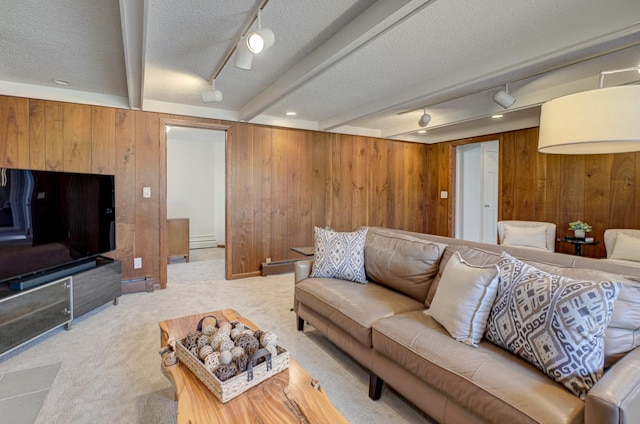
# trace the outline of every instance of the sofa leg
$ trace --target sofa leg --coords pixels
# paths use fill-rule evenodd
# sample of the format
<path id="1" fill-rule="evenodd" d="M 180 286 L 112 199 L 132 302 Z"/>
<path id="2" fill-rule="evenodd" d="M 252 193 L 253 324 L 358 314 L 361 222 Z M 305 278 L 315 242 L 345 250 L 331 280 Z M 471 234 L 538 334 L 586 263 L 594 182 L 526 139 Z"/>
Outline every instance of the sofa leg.
<path id="1" fill-rule="evenodd" d="M 297 330 L 299 331 L 303 331 L 304 327 L 304 320 L 298 316 L 297 319 Z"/>
<path id="2" fill-rule="evenodd" d="M 373 400 L 379 400 L 381 396 L 381 393 L 384 382 L 382 379 L 372 372 L 370 370 L 369 393 L 369 397 Z"/>

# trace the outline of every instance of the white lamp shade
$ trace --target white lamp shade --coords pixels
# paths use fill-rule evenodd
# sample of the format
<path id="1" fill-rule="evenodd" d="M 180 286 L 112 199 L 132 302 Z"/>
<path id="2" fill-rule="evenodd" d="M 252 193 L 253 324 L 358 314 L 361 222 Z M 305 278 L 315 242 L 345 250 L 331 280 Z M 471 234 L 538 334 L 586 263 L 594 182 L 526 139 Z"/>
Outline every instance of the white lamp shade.
<path id="1" fill-rule="evenodd" d="M 201 98 L 202 96 L 202 101 L 205 103 L 217 102 L 221 102 L 223 98 L 223 95 L 221 91 L 216 89 L 209 89 L 202 91 Z"/>
<path id="2" fill-rule="evenodd" d="M 632 85 L 597 89 L 569 95 L 546 102 L 541 109 L 538 150 L 543 153 L 564 154 L 598 154 L 640 151 L 640 86 Z"/>
<path id="3" fill-rule="evenodd" d="M 516 99 L 505 91 L 501 89 L 501 91 L 496 92 L 493 97 L 494 101 L 498 104 L 505 109 L 509 108 L 511 106 L 515 103 Z"/>
<path id="4" fill-rule="evenodd" d="M 251 52 L 248 47 L 244 37 L 239 40 L 237 44 L 235 54 L 234 66 L 241 69 L 250 70 L 252 65 L 253 54 Z"/>

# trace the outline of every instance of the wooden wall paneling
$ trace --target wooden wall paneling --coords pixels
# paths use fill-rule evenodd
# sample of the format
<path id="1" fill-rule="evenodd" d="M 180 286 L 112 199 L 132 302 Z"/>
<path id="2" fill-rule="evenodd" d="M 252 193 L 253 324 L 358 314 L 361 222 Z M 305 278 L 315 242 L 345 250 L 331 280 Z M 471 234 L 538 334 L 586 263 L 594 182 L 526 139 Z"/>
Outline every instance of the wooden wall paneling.
<path id="1" fill-rule="evenodd" d="M 353 199 L 351 217 L 352 222 L 351 225 L 352 230 L 367 224 L 367 214 L 368 204 L 366 188 L 368 184 L 367 171 L 369 140 L 365 137 L 353 136 L 353 152 L 351 182 L 352 197 Z"/>
<path id="2" fill-rule="evenodd" d="M 271 128 L 273 148 L 272 173 L 271 201 L 272 225 L 272 233 L 271 254 L 272 260 L 284 260 L 287 254 L 288 244 L 286 238 L 288 233 L 287 210 L 287 202 L 288 198 L 287 191 L 287 142 L 285 129 L 277 128 Z"/>
<path id="3" fill-rule="evenodd" d="M 327 225 L 327 200 L 330 190 L 330 180 L 327 174 L 328 150 L 328 145 L 326 133 L 312 132 L 312 139 L 311 154 L 312 178 L 310 187 L 310 191 L 312 198 L 311 225 L 308 236 L 310 240 L 309 246 L 313 245 L 313 229 L 315 226 L 323 228 Z"/>
<path id="4" fill-rule="evenodd" d="M 59 171 L 64 170 L 64 154 L 65 150 L 63 130 L 64 122 L 63 103 L 50 101 L 45 103 L 45 140 L 46 170 Z"/>
<path id="5" fill-rule="evenodd" d="M 115 185 L 116 207 L 116 256 L 122 263 L 122 279 L 126 280 L 134 277 L 133 259 L 135 251 L 137 184 L 136 186 L 136 148 L 135 144 L 136 126 L 136 112 L 121 109 L 115 111 Z"/>
<path id="6" fill-rule="evenodd" d="M 29 99 L 29 169 L 44 170 L 46 169 L 46 149 L 45 126 L 45 101 L 43 100 Z"/>
<path id="7" fill-rule="evenodd" d="M 135 192 L 136 205 L 134 257 L 142 257 L 142 268 L 133 271 L 136 277 L 143 277 L 149 275 L 160 276 L 159 265 L 160 248 L 159 243 L 160 224 L 159 183 L 160 162 L 159 139 L 159 115 L 155 113 L 136 111 L 135 116 L 136 123 L 135 134 L 135 171 L 136 175 Z M 142 198 L 143 187 L 151 187 L 151 198 Z M 166 281 L 160 281 L 161 288 L 166 288 Z"/>
<path id="8" fill-rule="evenodd" d="M 254 155 L 252 169 L 253 167 L 253 180 L 251 184 L 255 193 L 254 198 L 254 224 L 252 236 L 255 241 L 255 256 L 257 261 L 262 262 L 269 256 L 269 249 L 272 237 L 271 231 L 270 196 L 270 185 L 271 181 L 270 172 L 271 153 L 270 132 L 268 128 L 253 126 L 252 130 L 253 134 L 252 139 Z"/>
<path id="9" fill-rule="evenodd" d="M 440 191 L 446 190 L 449 193 L 453 193 L 453 149 L 451 144 L 443 144 L 440 146 L 440 154 L 442 158 L 442 163 L 446 164 L 446 166 L 439 166 L 439 172 L 440 190 L 438 193 L 440 214 L 443 218 L 441 224 L 443 227 L 441 231 L 441 235 L 453 237 L 453 220 L 452 197 L 448 196 L 445 200 L 439 197 Z"/>
<path id="10" fill-rule="evenodd" d="M 389 205 L 389 192 L 388 157 L 387 152 L 389 143 L 382 139 L 372 138 L 369 142 L 368 173 L 368 206 L 367 225 L 372 226 L 384 227 L 387 222 L 387 217 Z"/>
<path id="11" fill-rule="evenodd" d="M 403 148 L 405 167 L 405 172 L 403 176 L 404 181 L 403 194 L 405 192 L 403 214 L 403 227 L 410 231 L 414 231 L 416 227 L 416 222 L 418 206 L 417 199 L 415 193 L 419 191 L 419 179 L 417 175 L 416 162 L 416 157 L 414 156 L 416 149 L 408 143 L 403 143 Z"/>
<path id="12" fill-rule="evenodd" d="M 426 232 L 437 235 L 447 236 L 451 233 L 452 223 L 451 225 L 452 215 L 450 197 L 446 199 L 440 199 L 440 192 L 445 190 L 452 194 L 451 184 L 452 178 L 450 175 L 453 162 L 451 155 L 452 149 L 450 143 L 437 143 L 428 146 L 428 153 L 427 162 L 428 170 L 427 185 L 428 189 L 427 202 L 427 206 L 428 226 Z"/>
<path id="13" fill-rule="evenodd" d="M 609 214 L 608 221 L 608 228 L 640 228 L 640 222 L 635 222 L 639 214 L 636 209 L 640 193 L 638 193 L 636 185 L 638 168 L 638 153 L 623 153 L 612 155 L 612 162 L 610 170 L 611 174 L 610 186 L 609 188 L 611 193 Z"/>
<path id="14" fill-rule="evenodd" d="M 427 225 L 427 211 L 426 207 L 427 185 L 427 179 L 428 175 L 426 157 L 427 147 L 423 144 L 416 145 L 416 151 L 413 155 L 416 162 L 417 177 L 416 177 L 418 184 L 416 188 L 415 198 L 417 202 L 414 222 L 414 231 L 423 232 Z M 453 202 L 453 189 L 452 186 L 449 195 Z M 451 170 L 453 169 L 451 165 Z"/>
<path id="15" fill-rule="evenodd" d="M 281 136 L 287 153 L 286 158 L 286 198 L 285 202 L 286 230 L 284 237 L 286 241 L 282 246 L 282 258 L 286 260 L 297 256 L 289 249 L 298 244 L 298 240 L 300 233 L 304 231 L 301 227 L 302 209 L 301 200 L 302 202 L 301 171 L 302 149 L 303 137 L 302 132 L 290 129 L 282 130 Z"/>
<path id="16" fill-rule="evenodd" d="M 544 210 L 544 222 L 556 223 L 556 237 L 563 237 L 566 233 L 561 224 L 561 204 L 564 202 L 560 195 L 561 177 L 561 161 L 562 155 L 543 154 L 539 153 L 539 162 L 545 163 L 544 186 L 545 195 L 538 199 L 542 204 L 536 207 L 536 211 Z M 556 242 L 556 250 L 559 250 L 559 243 Z"/>
<path id="17" fill-rule="evenodd" d="M 236 182 L 235 198 L 232 202 L 234 224 L 233 229 L 233 278 L 249 276 L 251 271 L 255 271 L 256 260 L 253 256 L 253 230 L 254 194 L 252 185 L 253 177 L 253 133 L 250 125 L 242 124 L 237 127 L 234 142 L 235 147 L 234 156 L 236 161 L 234 165 L 234 178 Z"/>
<path id="18" fill-rule="evenodd" d="M 635 188 L 634 193 L 634 206 L 633 210 L 637 212 L 636 208 L 640 207 L 640 152 L 635 154 L 635 178 L 628 183 Z M 640 229 L 640 213 L 635 212 L 634 215 L 635 219 L 633 223 L 633 228 Z"/>
<path id="19" fill-rule="evenodd" d="M 520 219 L 533 221 L 537 221 L 535 202 L 536 196 L 536 172 L 537 168 L 536 164 L 537 154 L 537 135 L 534 139 L 532 132 L 528 131 L 523 131 L 515 139 L 516 148 L 515 167 L 516 174 L 514 180 L 518 182 L 513 187 L 515 195 L 514 203 L 517 207 L 514 212 Z"/>
<path id="20" fill-rule="evenodd" d="M 611 197 L 610 195 L 612 154 L 603 154 L 599 155 L 585 155 L 585 183 L 584 200 L 585 208 L 583 220 L 593 226 L 593 232 L 589 235 L 595 237 L 601 244 L 592 246 L 584 246 L 584 253 L 591 257 L 606 257 L 606 250 L 604 245 L 603 234 L 609 223 Z"/>
<path id="21" fill-rule="evenodd" d="M 310 131 L 300 131 L 301 150 L 300 155 L 300 180 L 299 178 L 301 217 L 300 224 L 296 232 L 295 239 L 291 241 L 290 247 L 301 246 L 312 246 L 314 241 L 313 236 L 313 212 L 314 194 L 310 189 L 313 185 L 314 172 L 313 165 L 313 133 Z M 289 250 L 289 254 L 295 258 L 299 257 L 299 255 Z"/>
<path id="22" fill-rule="evenodd" d="M 583 221 L 587 219 L 584 216 L 585 209 L 584 196 L 585 156 L 562 155 L 560 159 L 560 187 L 559 198 L 561 199 L 560 208 L 560 216 L 557 225 L 558 232 L 563 235 L 569 235 L 568 223 L 579 219 Z M 565 243 L 561 243 L 558 247 L 561 253 L 574 253 L 574 247 Z"/>
<path id="23" fill-rule="evenodd" d="M 516 152 L 517 148 L 514 133 L 508 133 L 503 135 L 499 143 L 499 194 L 500 204 L 498 210 L 498 220 L 513 220 L 515 215 L 514 206 L 516 178 L 517 178 L 516 169 Z"/>
<path id="24" fill-rule="evenodd" d="M 105 174 L 115 174 L 115 109 L 103 107 L 93 107 L 91 110 L 92 133 L 91 140 L 91 149 L 92 173 Z"/>
<path id="25" fill-rule="evenodd" d="M 29 148 L 29 100 L 22 98 L 3 96 L 0 99 L 0 154 L 2 155 L 1 162 L 3 167 L 16 168 L 24 169 L 29 168 L 30 155 Z"/>
<path id="26" fill-rule="evenodd" d="M 401 227 L 402 206 L 403 200 L 401 179 L 404 165 L 404 156 L 402 153 L 400 145 L 395 143 L 389 143 L 388 150 L 388 167 L 391 180 L 389 186 L 389 203 L 387 213 L 386 227 L 397 229 Z"/>
<path id="27" fill-rule="evenodd" d="M 91 106 L 71 103 L 63 103 L 63 131 L 64 153 L 64 170 L 70 172 L 75 172 L 90 173 L 92 169 L 91 152 Z"/>

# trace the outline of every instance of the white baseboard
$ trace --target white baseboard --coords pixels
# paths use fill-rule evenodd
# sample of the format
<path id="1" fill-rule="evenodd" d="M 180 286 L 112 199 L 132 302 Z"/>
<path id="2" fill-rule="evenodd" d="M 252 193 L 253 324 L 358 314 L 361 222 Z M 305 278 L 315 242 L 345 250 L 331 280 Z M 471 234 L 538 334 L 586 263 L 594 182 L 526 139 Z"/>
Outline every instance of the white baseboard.
<path id="1" fill-rule="evenodd" d="M 215 234 L 208 234 L 206 235 L 194 235 L 190 236 L 190 241 L 189 245 L 190 249 L 210 248 L 214 248 L 218 246 L 217 239 Z"/>

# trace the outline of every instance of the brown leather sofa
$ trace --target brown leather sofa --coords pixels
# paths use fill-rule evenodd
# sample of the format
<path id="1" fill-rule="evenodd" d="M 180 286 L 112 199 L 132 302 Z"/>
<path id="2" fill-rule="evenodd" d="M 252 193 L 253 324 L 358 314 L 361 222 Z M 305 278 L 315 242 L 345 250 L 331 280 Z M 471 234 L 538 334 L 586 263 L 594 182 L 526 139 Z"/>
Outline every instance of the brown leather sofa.
<path id="1" fill-rule="evenodd" d="M 298 330 L 302 331 L 306 321 L 370 371 L 369 396 L 374 400 L 380 397 L 384 381 L 438 422 L 461 423 L 485 422 L 506 423 L 627 423 L 640 421 L 640 349 L 635 348 L 640 342 L 640 269 L 587 258 L 523 248 L 478 243 L 443 237 L 381 228 L 368 228 L 365 247 L 365 266 L 369 283 L 362 284 L 327 278 L 309 278 L 313 261 L 296 262 L 294 307 L 298 320 Z M 457 249 L 470 264 L 479 265 L 497 262 L 502 251 L 546 271 L 574 278 L 593 279 L 612 279 L 623 283 L 605 338 L 605 373 L 582 400 L 524 360 L 483 339 L 477 349 L 455 341 L 443 327 L 425 313 L 436 291 L 445 262 Z"/>

